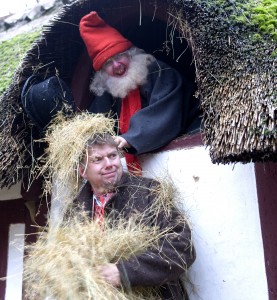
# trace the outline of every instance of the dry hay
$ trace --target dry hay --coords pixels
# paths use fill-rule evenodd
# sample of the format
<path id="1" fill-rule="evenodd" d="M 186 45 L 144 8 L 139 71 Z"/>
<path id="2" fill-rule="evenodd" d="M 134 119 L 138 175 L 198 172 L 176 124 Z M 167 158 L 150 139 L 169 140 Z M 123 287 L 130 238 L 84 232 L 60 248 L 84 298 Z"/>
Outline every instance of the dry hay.
<path id="1" fill-rule="evenodd" d="M 48 147 L 40 160 L 43 162 L 43 166 L 41 170 L 41 174 L 47 175 L 48 180 L 46 180 L 45 191 L 50 193 L 52 185 L 51 179 L 55 178 L 58 182 L 63 182 L 67 189 L 71 188 L 72 190 L 70 194 L 74 197 L 75 196 L 79 186 L 78 177 L 79 162 L 88 141 L 94 136 L 106 133 L 114 136 L 114 129 L 115 121 L 111 118 L 106 117 L 101 114 L 92 114 L 87 112 L 83 112 L 68 119 L 61 115 L 57 116 L 49 127 L 43 140 L 43 141 L 48 143 Z"/>
<path id="2" fill-rule="evenodd" d="M 182 196 L 179 191 L 172 178 L 169 173 L 164 173 L 163 175 L 155 178 L 158 184 L 153 186 L 150 191 L 155 197 L 155 201 L 153 204 L 153 208 L 150 209 L 157 211 L 163 211 L 168 217 L 173 207 L 177 207 L 181 210 L 181 202 L 183 201 Z"/>
<path id="3" fill-rule="evenodd" d="M 100 226 L 97 222 L 92 222 L 84 213 L 80 213 L 77 216 L 70 218 L 58 228 L 40 233 L 36 243 L 27 247 L 28 254 L 25 260 L 24 279 L 26 287 L 27 299 L 44 299 L 48 296 L 51 299 L 65 299 L 69 300 L 88 299 L 107 300 L 114 299 L 123 300 L 128 299 L 132 300 L 147 299 L 159 299 L 155 290 L 151 288 L 140 290 L 127 291 L 120 288 L 115 288 L 106 282 L 98 275 L 97 266 L 109 263 L 116 263 L 122 259 L 128 259 L 130 256 L 138 254 L 150 247 L 157 247 L 157 240 L 166 232 L 159 232 L 156 227 L 148 227 L 136 221 L 135 216 L 127 221 L 120 218 L 115 224 L 110 224 L 108 220 Z"/>
<path id="4" fill-rule="evenodd" d="M 155 200 L 152 205 L 141 214 L 135 212 L 128 221 L 120 217 L 115 221 L 108 219 L 100 225 L 77 208 L 73 204 L 67 213 L 67 217 L 59 226 L 49 227 L 48 231 L 40 232 L 36 243 L 26 247 L 27 253 L 24 264 L 24 280 L 26 287 L 27 299 L 44 299 L 47 295 L 51 300 L 60 299 L 73 300 L 93 299 L 108 300 L 112 299 L 125 300 L 156 300 L 160 298 L 155 288 L 133 288 L 131 291 L 113 287 L 104 281 L 97 273 L 97 266 L 109 263 L 116 263 L 122 260 L 126 260 L 132 256 L 136 256 L 150 248 L 154 250 L 161 248 L 160 241 L 167 239 L 168 243 L 172 237 L 172 227 L 160 230 L 155 220 L 160 212 L 164 212 L 166 218 L 170 218 L 170 213 L 176 202 L 176 196 L 180 196 L 170 177 L 163 177 L 160 183 L 154 180 L 152 185 L 146 188 L 155 195 Z M 176 226 L 179 222 L 188 223 L 184 214 L 174 221 L 172 226 Z M 185 271 L 183 279 L 189 284 L 189 280 Z M 133 187 L 136 195 L 136 189 L 144 187 L 140 185 Z M 186 272 L 186 263 L 182 262 L 182 266 Z M 145 225 L 151 223 L 151 227 Z"/>

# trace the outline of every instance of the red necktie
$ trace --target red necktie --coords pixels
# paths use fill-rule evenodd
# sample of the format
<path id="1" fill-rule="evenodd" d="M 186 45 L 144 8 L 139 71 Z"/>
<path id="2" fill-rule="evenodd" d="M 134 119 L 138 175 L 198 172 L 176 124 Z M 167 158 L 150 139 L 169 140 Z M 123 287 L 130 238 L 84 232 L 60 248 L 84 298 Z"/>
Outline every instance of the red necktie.
<path id="1" fill-rule="evenodd" d="M 94 219 L 101 225 L 103 222 L 104 218 L 105 206 L 108 201 L 113 195 L 113 193 L 109 193 L 100 195 L 93 194 L 94 208 L 94 213 L 93 211 Z"/>

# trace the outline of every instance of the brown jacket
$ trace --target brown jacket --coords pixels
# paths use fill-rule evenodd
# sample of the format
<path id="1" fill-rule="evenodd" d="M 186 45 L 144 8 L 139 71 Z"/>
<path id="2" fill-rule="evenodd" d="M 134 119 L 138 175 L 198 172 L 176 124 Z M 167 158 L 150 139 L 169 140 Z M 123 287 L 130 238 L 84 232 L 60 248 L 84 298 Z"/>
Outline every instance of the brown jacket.
<path id="1" fill-rule="evenodd" d="M 117 265 L 121 275 L 122 284 L 128 289 L 135 286 L 158 286 L 163 299 L 170 300 L 168 299 L 180 300 L 187 299 L 185 291 L 181 283 L 180 278 L 185 272 L 184 270 L 190 267 L 195 259 L 195 253 L 191 241 L 191 232 L 187 224 L 183 222 L 181 223 L 176 221 L 180 215 L 177 209 L 173 208 L 169 218 L 161 211 L 157 217 L 157 223 L 161 229 L 170 227 L 174 229 L 166 234 L 166 238 L 162 238 L 159 243 L 160 247 L 159 250 L 149 250 L 142 254 L 131 258 L 126 261 L 122 261 Z M 144 213 L 154 200 L 154 197 L 150 190 L 157 182 L 147 178 L 137 177 L 124 173 L 122 178 L 116 189 L 116 194 L 107 202 L 104 213 L 115 218 L 119 215 L 127 220 L 134 211 L 139 212 L 145 217 Z M 78 199 L 84 206 L 87 211 L 92 212 L 92 197 L 89 183 L 82 191 Z"/>

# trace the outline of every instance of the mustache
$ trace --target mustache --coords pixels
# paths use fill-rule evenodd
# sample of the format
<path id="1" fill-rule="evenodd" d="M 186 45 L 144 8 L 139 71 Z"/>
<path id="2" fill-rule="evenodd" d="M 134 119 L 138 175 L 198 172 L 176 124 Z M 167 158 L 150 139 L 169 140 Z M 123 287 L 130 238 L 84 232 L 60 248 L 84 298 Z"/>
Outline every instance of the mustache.
<path id="1" fill-rule="evenodd" d="M 148 67 L 155 59 L 152 55 L 143 53 L 139 53 L 131 57 L 129 67 L 125 76 L 121 77 L 114 77 L 109 75 L 105 72 L 101 70 L 95 73 L 95 75 L 90 85 L 90 90 L 95 94 L 99 96 L 103 95 L 104 91 L 110 93 L 113 97 L 120 98 L 125 98 L 131 90 L 133 90 L 142 85 L 146 82 L 148 74 Z"/>

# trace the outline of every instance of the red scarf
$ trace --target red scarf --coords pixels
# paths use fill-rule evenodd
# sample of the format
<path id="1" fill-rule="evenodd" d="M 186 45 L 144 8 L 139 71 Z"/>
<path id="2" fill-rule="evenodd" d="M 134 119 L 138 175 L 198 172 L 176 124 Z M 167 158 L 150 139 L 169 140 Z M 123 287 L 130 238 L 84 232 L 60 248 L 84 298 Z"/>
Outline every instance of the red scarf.
<path id="1" fill-rule="evenodd" d="M 141 109 L 141 101 L 139 88 L 138 88 L 134 90 L 133 90 L 123 99 L 122 100 L 121 108 L 119 125 L 121 134 L 123 134 L 127 132 L 129 128 L 131 116 L 135 113 Z M 141 167 L 138 161 L 137 156 L 133 155 L 134 154 L 125 153 L 125 157 L 128 169 L 131 173 L 138 175 L 141 175 Z"/>

